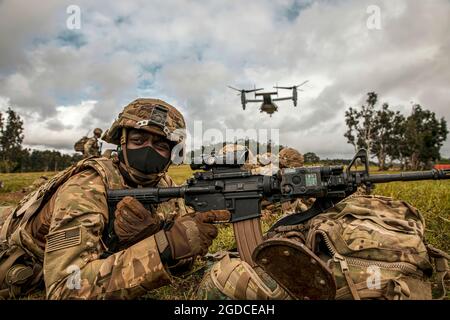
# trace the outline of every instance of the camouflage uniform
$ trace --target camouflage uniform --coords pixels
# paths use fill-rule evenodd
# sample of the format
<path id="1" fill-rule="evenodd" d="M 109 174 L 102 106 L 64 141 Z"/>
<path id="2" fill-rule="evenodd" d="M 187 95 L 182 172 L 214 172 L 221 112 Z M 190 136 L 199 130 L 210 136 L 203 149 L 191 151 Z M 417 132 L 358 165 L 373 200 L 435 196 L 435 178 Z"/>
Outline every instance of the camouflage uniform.
<path id="1" fill-rule="evenodd" d="M 118 160 L 102 158 L 89 158 L 84 160 L 55 176 L 37 190 L 25 197 L 12 213 L 2 214 L 0 222 L 0 298 L 18 296 L 29 293 L 45 284 L 46 295 L 48 299 L 131 299 L 140 296 L 148 291 L 170 283 L 171 276 L 167 268 L 161 260 L 154 234 L 118 252 L 109 253 L 105 242 L 104 233 L 109 221 L 109 214 L 106 195 L 106 189 L 130 188 L 130 182 L 123 177 Z M 124 109 L 124 113 L 131 118 L 151 118 L 154 106 L 163 104 L 170 111 L 165 126 L 167 132 L 173 132 L 176 128 L 184 127 L 184 120 L 176 109 L 162 101 L 153 99 L 138 99 Z M 174 199 L 152 207 L 151 211 L 165 220 L 172 220 L 176 217 L 193 211 L 185 206 L 182 199 Z M 119 140 L 118 129 L 123 128 L 124 124 L 120 122 L 124 114 L 123 113 L 106 134 L 106 141 L 117 144 Z M 152 184 L 166 187 L 176 185 L 165 172 L 161 172 L 152 180 Z M 137 127 L 135 122 L 128 122 L 128 127 L 133 126 L 143 130 L 154 131 L 150 124 Z M 139 105 L 145 107 L 136 109 L 142 113 L 133 115 L 134 108 Z M 175 117 L 170 117 L 171 113 L 175 113 Z"/>
<path id="2" fill-rule="evenodd" d="M 99 139 L 102 133 L 102 129 L 97 128 L 95 129 L 94 130 L 94 136 L 88 139 L 87 140 L 84 146 L 84 150 L 83 155 L 86 158 L 93 156 L 100 156 L 101 151 L 101 147 L 99 141 Z"/>

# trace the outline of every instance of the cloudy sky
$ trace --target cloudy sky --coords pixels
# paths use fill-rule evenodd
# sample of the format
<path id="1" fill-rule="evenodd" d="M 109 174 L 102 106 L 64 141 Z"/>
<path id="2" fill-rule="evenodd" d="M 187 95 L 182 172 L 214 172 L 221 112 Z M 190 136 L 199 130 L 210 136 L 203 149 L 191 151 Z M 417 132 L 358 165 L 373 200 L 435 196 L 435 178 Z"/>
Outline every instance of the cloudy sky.
<path id="1" fill-rule="evenodd" d="M 344 138 L 344 112 L 350 106 L 361 105 L 368 91 L 377 91 L 382 102 L 389 102 L 394 109 L 409 114 L 412 103 L 419 103 L 450 121 L 450 0 L 388 0 L 384 1 L 338 0 L 309 1 L 305 0 L 213 1 L 162 0 L 142 1 L 40 1 L 32 6 L 28 0 L 0 0 L 0 111 L 10 106 L 25 119 L 25 142 L 28 147 L 58 149 L 70 153 L 75 140 L 97 126 L 106 129 L 124 105 L 138 97 L 158 97 L 178 106 L 185 115 L 192 134 L 195 121 L 203 120 L 203 128 L 217 128 L 225 134 L 225 129 L 280 129 L 280 143 L 295 147 L 303 152 L 312 151 L 323 157 L 351 157 L 353 149 Z M 250 88 L 254 85 L 268 89 L 277 84 L 286 86 L 300 83 L 309 80 L 299 98 L 299 107 L 294 108 L 291 102 L 280 103 L 280 111 L 272 117 L 259 112 L 257 104 L 249 105 L 246 111 L 241 110 L 239 97 L 227 85 Z M 72 17 L 67 11 L 69 4 L 80 7 L 81 29 L 69 29 L 66 21 Z M 450 156 L 450 141 L 442 149 L 443 156 Z M 376 24 L 374 6 L 380 10 L 379 30 Z"/>

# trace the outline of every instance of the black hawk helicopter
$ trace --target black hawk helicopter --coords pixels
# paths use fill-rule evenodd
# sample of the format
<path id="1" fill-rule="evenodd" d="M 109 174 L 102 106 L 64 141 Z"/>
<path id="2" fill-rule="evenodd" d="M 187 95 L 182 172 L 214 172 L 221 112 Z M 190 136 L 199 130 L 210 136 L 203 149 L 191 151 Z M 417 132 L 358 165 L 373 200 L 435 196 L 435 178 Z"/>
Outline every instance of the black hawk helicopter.
<path id="1" fill-rule="evenodd" d="M 295 108 L 297 105 L 298 91 L 304 91 L 301 89 L 297 89 L 307 83 L 310 80 L 307 80 L 302 83 L 298 85 L 289 87 L 277 86 L 273 86 L 277 91 L 269 92 L 257 92 L 265 89 L 264 88 L 244 90 L 246 89 L 238 89 L 229 85 L 228 87 L 239 92 L 243 109 L 244 111 L 246 108 L 246 104 L 251 103 L 262 102 L 260 108 L 260 112 L 265 112 L 271 116 L 274 112 L 278 111 L 278 107 L 275 103 L 275 101 L 292 100 Z M 282 97 L 272 98 L 273 94 L 274 95 L 278 96 L 278 88 L 279 89 L 283 89 L 292 90 L 292 95 L 288 97 Z M 255 99 L 247 99 L 245 94 L 255 92 Z M 258 97 L 263 97 L 260 99 L 256 98 Z"/>

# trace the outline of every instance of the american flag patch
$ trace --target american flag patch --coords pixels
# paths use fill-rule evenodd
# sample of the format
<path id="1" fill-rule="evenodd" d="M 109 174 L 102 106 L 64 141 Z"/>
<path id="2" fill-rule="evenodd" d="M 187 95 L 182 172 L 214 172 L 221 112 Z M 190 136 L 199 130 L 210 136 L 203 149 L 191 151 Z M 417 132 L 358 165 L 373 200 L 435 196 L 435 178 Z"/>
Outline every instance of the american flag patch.
<path id="1" fill-rule="evenodd" d="M 57 232 L 47 235 L 47 241 L 46 252 L 50 252 L 78 245 L 81 243 L 81 226 L 72 228 Z"/>

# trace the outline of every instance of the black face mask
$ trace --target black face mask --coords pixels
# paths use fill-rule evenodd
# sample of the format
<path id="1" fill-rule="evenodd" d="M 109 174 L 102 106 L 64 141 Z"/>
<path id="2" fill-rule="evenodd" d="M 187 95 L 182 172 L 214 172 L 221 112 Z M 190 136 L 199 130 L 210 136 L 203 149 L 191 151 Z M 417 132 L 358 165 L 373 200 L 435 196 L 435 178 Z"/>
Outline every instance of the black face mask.
<path id="1" fill-rule="evenodd" d="M 127 156 L 129 165 L 133 168 L 145 174 L 150 174 L 159 173 L 163 171 L 166 167 L 170 160 L 170 159 L 162 156 L 156 151 L 151 147 L 142 147 L 144 148 L 132 149 L 127 149 Z M 119 160 L 124 163 L 123 151 L 119 151 Z"/>

